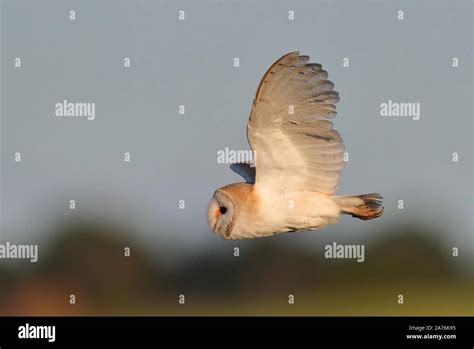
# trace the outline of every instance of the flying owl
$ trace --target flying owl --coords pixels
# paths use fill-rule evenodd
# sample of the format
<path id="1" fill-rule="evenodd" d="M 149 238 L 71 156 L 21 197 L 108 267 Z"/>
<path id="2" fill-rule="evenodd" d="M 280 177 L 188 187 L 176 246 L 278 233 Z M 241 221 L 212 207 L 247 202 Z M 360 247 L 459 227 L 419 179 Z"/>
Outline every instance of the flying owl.
<path id="1" fill-rule="evenodd" d="M 249 239 L 271 236 L 279 233 L 315 230 L 337 222 L 342 213 L 365 220 L 377 218 L 383 214 L 382 196 L 376 193 L 352 196 L 341 196 L 335 195 L 343 164 L 344 142 L 330 120 L 336 114 L 335 105 L 339 100 L 339 93 L 333 90 L 334 84 L 328 80 L 328 74 L 320 64 L 309 63 L 309 57 L 293 51 L 277 60 L 264 75 L 258 87 L 247 126 L 247 137 L 256 159 L 254 167 L 250 162 L 232 164 L 231 169 L 241 175 L 247 182 L 231 184 L 216 190 L 208 206 L 208 220 L 212 231 L 225 239 Z"/>

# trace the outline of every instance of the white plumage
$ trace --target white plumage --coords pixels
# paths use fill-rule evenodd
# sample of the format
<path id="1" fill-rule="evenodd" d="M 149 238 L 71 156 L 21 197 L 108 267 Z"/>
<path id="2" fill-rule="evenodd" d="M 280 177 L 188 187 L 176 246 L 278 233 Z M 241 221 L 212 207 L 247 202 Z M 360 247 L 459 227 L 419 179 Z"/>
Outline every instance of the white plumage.
<path id="1" fill-rule="evenodd" d="M 282 57 L 273 64 L 264 75 L 257 90 L 247 127 L 247 135 L 251 148 L 256 154 L 256 171 L 248 164 L 232 164 L 232 169 L 243 176 L 247 183 L 232 184 L 216 191 L 209 205 L 208 218 L 212 230 L 226 239 L 240 239 L 261 237 L 283 232 L 320 229 L 328 224 L 336 223 L 342 212 L 363 219 L 373 219 L 383 214 L 380 194 L 370 194 L 355 196 L 335 196 L 343 162 L 344 145 L 341 137 L 329 119 L 336 115 L 335 104 L 340 100 L 333 83 L 327 80 L 328 74 L 319 64 L 309 63 L 309 57 L 293 52 Z"/>
<path id="2" fill-rule="evenodd" d="M 308 64 L 309 56 L 299 56 L 297 51 L 284 56 L 271 66 L 261 81 L 252 109 L 247 129 L 247 133 L 250 145 L 257 154 L 258 164 L 257 181 L 262 184 L 282 176 L 282 171 L 285 172 L 285 190 L 307 190 L 333 194 L 335 192 L 343 162 L 343 153 L 344 147 L 339 133 L 332 129 L 332 123 L 327 120 L 336 114 L 335 103 L 339 101 L 339 94 L 333 90 L 334 84 L 327 80 L 328 75 L 319 64 Z"/>

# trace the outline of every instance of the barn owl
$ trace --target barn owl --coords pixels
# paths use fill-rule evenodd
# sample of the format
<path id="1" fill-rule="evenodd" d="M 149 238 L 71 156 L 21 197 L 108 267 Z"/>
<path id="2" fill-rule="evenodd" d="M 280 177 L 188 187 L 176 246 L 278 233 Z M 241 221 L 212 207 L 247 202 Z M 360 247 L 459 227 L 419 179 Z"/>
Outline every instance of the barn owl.
<path id="1" fill-rule="evenodd" d="M 343 164 L 344 145 L 341 137 L 329 119 L 336 114 L 335 105 L 339 100 L 339 93 L 333 90 L 334 84 L 327 79 L 328 74 L 320 64 L 309 63 L 309 57 L 292 52 L 278 59 L 265 73 L 258 87 L 247 125 L 247 138 L 252 149 L 256 154 L 255 168 L 251 163 L 232 164 L 230 168 L 245 178 L 245 183 L 230 184 L 215 191 L 208 207 L 208 220 L 212 231 L 225 239 L 251 239 L 270 236 L 280 233 L 316 230 L 337 222 L 342 213 L 365 220 L 377 218 L 383 214 L 382 197 L 378 193 L 350 196 L 337 196 L 336 191 Z"/>

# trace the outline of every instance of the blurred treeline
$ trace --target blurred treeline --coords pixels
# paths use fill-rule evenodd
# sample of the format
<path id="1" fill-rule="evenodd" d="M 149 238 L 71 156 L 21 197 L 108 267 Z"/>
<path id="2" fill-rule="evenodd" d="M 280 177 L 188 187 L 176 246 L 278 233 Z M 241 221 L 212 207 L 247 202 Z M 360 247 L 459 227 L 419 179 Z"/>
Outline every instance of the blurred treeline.
<path id="1" fill-rule="evenodd" d="M 474 286 L 472 268 L 451 255 L 451 251 L 425 233 L 430 227 L 400 226 L 379 234 L 389 237 L 366 246 L 366 262 L 358 263 L 353 260 L 328 260 L 324 258 L 323 246 L 319 246 L 317 254 L 310 249 L 286 244 L 277 237 L 262 239 L 247 245 L 238 258 L 233 256 L 234 242 L 224 244 L 226 250 L 222 253 L 206 250 L 176 266 L 163 260 L 155 253 L 138 245 L 130 245 L 128 237 L 135 233 L 98 224 L 74 224 L 59 228 L 46 251 L 40 250 L 40 259 L 36 264 L 25 261 L 0 264 L 0 315 L 474 315 Z M 124 257 L 124 246 L 131 246 L 131 257 Z M 295 302 L 292 306 L 288 302 L 288 294 L 295 295 Z M 404 295 L 404 305 L 397 304 L 398 294 Z M 179 294 L 185 295 L 185 305 L 178 303 Z M 70 305 L 70 294 L 75 294 L 76 304 Z"/>

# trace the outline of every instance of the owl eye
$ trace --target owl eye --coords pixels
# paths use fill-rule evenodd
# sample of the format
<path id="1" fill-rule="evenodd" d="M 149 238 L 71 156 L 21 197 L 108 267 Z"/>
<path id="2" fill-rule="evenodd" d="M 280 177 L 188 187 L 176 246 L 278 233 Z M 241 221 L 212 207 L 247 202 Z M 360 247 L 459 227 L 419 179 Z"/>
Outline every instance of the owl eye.
<path id="1" fill-rule="evenodd" d="M 227 208 L 223 206 L 220 207 L 220 212 L 221 214 L 225 214 L 227 212 Z"/>

